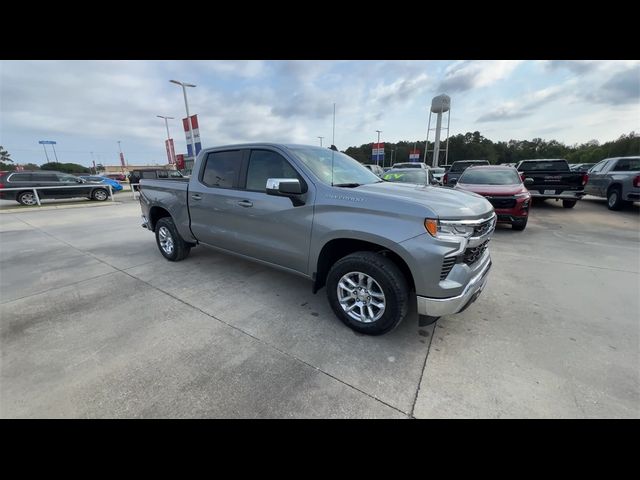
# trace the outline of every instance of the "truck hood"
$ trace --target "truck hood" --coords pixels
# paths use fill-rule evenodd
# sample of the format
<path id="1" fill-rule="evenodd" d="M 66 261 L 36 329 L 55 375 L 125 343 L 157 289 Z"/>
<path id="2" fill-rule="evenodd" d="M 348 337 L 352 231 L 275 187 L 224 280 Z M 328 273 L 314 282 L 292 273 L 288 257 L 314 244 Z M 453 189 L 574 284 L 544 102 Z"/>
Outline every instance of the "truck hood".
<path id="1" fill-rule="evenodd" d="M 364 193 L 382 197 L 388 197 L 390 204 L 394 199 L 401 198 L 426 206 L 435 212 L 440 219 L 469 219 L 484 218 L 493 212 L 493 206 L 483 197 L 471 192 L 453 190 L 449 188 L 402 183 L 386 182 L 361 185 L 354 190 L 360 193 Z"/>

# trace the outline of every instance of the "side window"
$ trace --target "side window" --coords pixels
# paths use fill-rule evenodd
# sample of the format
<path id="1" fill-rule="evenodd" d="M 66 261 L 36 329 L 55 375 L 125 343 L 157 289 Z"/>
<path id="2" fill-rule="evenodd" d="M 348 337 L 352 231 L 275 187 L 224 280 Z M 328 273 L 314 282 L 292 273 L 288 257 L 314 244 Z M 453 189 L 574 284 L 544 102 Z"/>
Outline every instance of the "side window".
<path id="1" fill-rule="evenodd" d="M 640 170 L 640 158 L 627 158 L 618 160 L 616 165 L 614 166 L 613 171 L 636 171 Z"/>
<path id="2" fill-rule="evenodd" d="M 168 174 L 167 171 L 158 171 L 157 173 L 157 177 L 160 178 L 168 178 Z"/>
<path id="3" fill-rule="evenodd" d="M 36 180 L 40 182 L 55 182 L 59 181 L 57 176 L 54 174 L 40 174 L 36 175 L 33 175 L 31 179 Z"/>
<path id="4" fill-rule="evenodd" d="M 141 178 L 148 179 L 155 179 L 156 177 L 156 176 L 155 172 L 151 171 L 142 171 L 141 174 Z"/>
<path id="5" fill-rule="evenodd" d="M 265 150 L 252 150 L 247 171 L 246 190 L 266 192 L 266 182 L 268 178 L 299 178 L 299 176 L 294 168 L 290 165 L 286 159 L 276 152 Z"/>
<path id="6" fill-rule="evenodd" d="M 67 183 L 76 183 L 76 177 L 70 175 L 58 174 L 57 177 L 57 181 Z M 42 179 L 39 178 L 40 181 L 50 181 L 52 180 L 47 180 L 44 178 L 48 176 L 42 176 Z"/>
<path id="7" fill-rule="evenodd" d="M 30 174 L 14 174 L 10 176 L 10 182 L 27 182 L 32 180 L 32 175 Z"/>
<path id="8" fill-rule="evenodd" d="M 234 151 L 212 152 L 208 154 L 205 166 L 200 179 L 202 183 L 209 187 L 228 188 L 234 188 L 237 184 L 242 161 L 242 151 L 238 150 Z"/>

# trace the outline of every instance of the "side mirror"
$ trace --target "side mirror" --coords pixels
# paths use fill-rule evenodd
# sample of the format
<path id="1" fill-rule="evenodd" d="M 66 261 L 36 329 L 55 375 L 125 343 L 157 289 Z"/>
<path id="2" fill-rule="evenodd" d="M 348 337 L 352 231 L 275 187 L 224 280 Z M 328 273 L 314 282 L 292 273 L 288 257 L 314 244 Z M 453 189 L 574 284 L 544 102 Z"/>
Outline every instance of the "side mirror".
<path id="1" fill-rule="evenodd" d="M 81 178 L 76 178 L 76 183 L 85 183 L 85 180 Z"/>
<path id="2" fill-rule="evenodd" d="M 449 178 L 448 183 L 450 186 L 453 186 L 457 183 L 457 179 L 450 179 Z"/>
<path id="3" fill-rule="evenodd" d="M 529 177 L 527 177 L 526 179 L 525 177 L 524 184 L 526 185 L 530 185 L 534 183 L 534 179 Z"/>
<path id="4" fill-rule="evenodd" d="M 270 195 L 279 196 L 288 196 L 303 194 L 302 185 L 298 179 L 286 178 L 268 178 L 266 184 L 266 193 Z"/>
<path id="5" fill-rule="evenodd" d="M 439 185 L 439 183 L 437 179 L 436 178 L 432 178 L 430 182 L 432 186 L 433 185 Z"/>

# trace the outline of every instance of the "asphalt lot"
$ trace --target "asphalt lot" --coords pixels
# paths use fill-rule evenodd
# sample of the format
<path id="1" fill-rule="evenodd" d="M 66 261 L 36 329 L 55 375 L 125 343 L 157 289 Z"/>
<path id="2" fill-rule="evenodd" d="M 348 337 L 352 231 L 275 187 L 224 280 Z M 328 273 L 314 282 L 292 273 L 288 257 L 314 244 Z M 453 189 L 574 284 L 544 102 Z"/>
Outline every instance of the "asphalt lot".
<path id="1" fill-rule="evenodd" d="M 607 210 L 604 200 L 585 199 L 570 211 L 550 202 L 535 206 L 527 229 L 522 233 L 500 225 L 491 243 L 493 267 L 488 286 L 479 300 L 462 314 L 440 319 L 435 326 L 420 327 L 414 310 L 394 332 L 380 337 L 359 336 L 343 325 L 330 311 L 324 290 L 313 296 L 310 284 L 296 277 L 198 246 L 184 262 L 169 263 L 160 256 L 152 234 L 140 227 L 140 208 L 130 195 L 119 194 L 117 204 L 81 202 L 83 208 L 5 210 L 0 213 L 0 416 L 4 418 L 204 417 L 245 418 L 640 418 L 640 209 L 637 204 L 621 213 Z"/>

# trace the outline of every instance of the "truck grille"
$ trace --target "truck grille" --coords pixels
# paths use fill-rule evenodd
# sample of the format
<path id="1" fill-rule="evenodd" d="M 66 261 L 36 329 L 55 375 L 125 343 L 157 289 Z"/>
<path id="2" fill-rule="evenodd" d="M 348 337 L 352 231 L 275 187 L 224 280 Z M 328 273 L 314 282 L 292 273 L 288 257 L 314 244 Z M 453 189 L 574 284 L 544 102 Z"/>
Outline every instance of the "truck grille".
<path id="1" fill-rule="evenodd" d="M 466 249 L 463 254 L 463 262 L 467 264 L 467 265 L 471 265 L 475 263 L 483 254 L 487 247 L 489 239 L 476 247 Z"/>
<path id="2" fill-rule="evenodd" d="M 478 237 L 484 235 L 489 232 L 493 228 L 495 220 L 495 216 L 490 219 L 476 226 L 475 226 L 474 230 L 473 237 Z"/>
<path id="3" fill-rule="evenodd" d="M 457 261 L 457 257 L 445 257 L 443 261 L 440 277 L 441 282 L 444 278 L 445 280 L 448 275 Z"/>
<path id="4" fill-rule="evenodd" d="M 512 197 L 485 197 L 495 208 L 501 209 L 508 208 L 513 208 L 516 204 L 516 199 Z"/>

